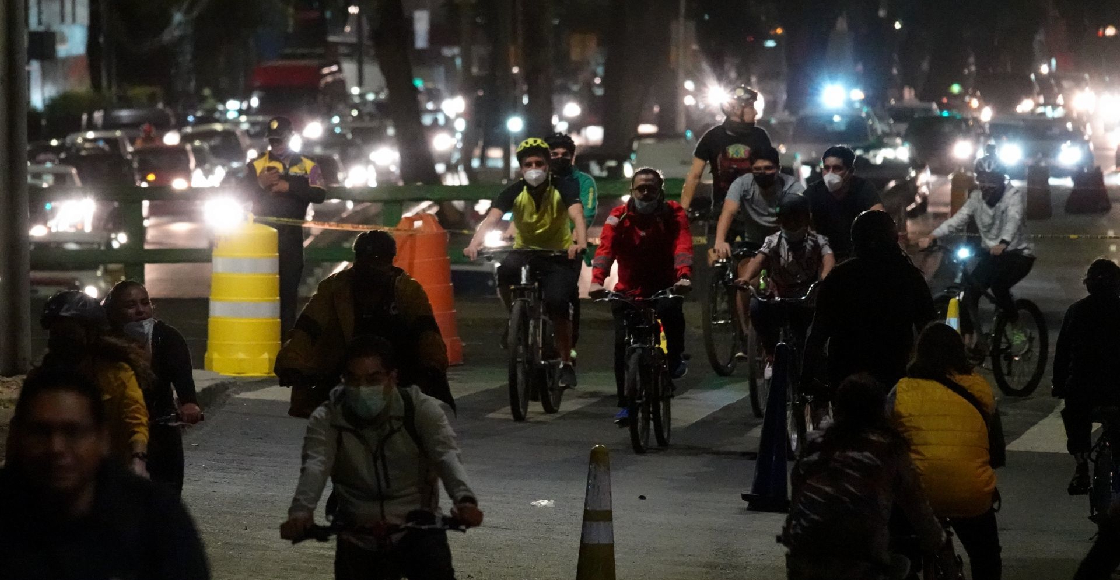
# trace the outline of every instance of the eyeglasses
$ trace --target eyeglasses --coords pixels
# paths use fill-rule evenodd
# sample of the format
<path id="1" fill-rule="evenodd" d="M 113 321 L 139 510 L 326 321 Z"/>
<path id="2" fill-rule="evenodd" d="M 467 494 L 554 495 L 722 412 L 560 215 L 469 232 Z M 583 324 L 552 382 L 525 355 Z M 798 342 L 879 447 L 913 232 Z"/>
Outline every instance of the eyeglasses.
<path id="1" fill-rule="evenodd" d="M 821 168 L 822 173 L 840 173 L 845 172 L 847 168 L 842 164 L 830 165 L 824 164 Z"/>

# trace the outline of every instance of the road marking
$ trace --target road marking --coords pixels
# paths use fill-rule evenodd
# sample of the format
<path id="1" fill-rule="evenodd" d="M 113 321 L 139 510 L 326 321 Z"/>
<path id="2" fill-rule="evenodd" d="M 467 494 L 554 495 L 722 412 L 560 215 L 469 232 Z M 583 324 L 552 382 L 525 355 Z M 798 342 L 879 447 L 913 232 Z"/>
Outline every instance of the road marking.
<path id="1" fill-rule="evenodd" d="M 1021 436 L 1007 446 L 1009 451 L 1022 451 L 1042 453 L 1058 453 L 1063 454 L 1068 453 L 1065 446 L 1066 436 L 1060 413 L 1064 407 L 1064 403 L 1056 407 L 1052 413 L 1034 425 Z"/>
<path id="2" fill-rule="evenodd" d="M 727 406 L 736 403 L 750 393 L 746 383 L 731 383 L 719 388 L 714 389 L 700 388 L 694 388 L 674 398 L 672 404 L 672 427 L 676 429 L 684 429 Z"/>
<path id="3" fill-rule="evenodd" d="M 529 422 L 544 422 L 551 421 L 587 406 L 616 395 L 613 388 L 608 392 L 592 388 L 586 389 L 578 388 L 574 390 L 569 390 L 564 394 L 559 411 L 554 414 L 546 414 L 541 408 L 539 402 L 530 402 L 528 415 L 526 419 Z M 512 417 L 508 404 L 486 415 L 487 418 L 508 420 Z"/>
<path id="4" fill-rule="evenodd" d="M 272 386 L 257 390 L 238 394 L 235 398 L 249 399 L 254 400 L 265 400 L 289 402 L 291 395 L 291 389 L 288 387 Z"/>

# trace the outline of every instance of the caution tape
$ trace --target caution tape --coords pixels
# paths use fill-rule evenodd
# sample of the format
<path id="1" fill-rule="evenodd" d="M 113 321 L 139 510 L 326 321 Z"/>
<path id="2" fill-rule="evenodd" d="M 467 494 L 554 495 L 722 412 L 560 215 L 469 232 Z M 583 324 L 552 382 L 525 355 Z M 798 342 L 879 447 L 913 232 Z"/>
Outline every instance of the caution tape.
<path id="1" fill-rule="evenodd" d="M 357 224 L 323 221 L 271 217 L 253 216 L 253 222 L 268 225 L 293 226 L 314 229 L 363 232 L 370 231 L 384 231 L 403 234 L 416 233 L 413 229 L 364 224 Z M 474 230 L 445 230 L 449 233 L 474 234 Z"/>

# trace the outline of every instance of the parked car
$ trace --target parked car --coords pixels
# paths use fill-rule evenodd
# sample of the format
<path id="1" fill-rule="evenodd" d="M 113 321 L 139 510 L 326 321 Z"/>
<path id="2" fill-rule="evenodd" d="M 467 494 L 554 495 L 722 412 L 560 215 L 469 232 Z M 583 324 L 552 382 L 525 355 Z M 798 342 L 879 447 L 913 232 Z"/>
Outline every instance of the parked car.
<path id="1" fill-rule="evenodd" d="M 1092 143 L 1083 130 L 1070 119 L 1027 116 L 1013 116 L 994 120 L 988 124 L 989 139 L 994 146 L 996 154 L 1013 176 L 1021 177 L 1025 174 L 1027 165 L 1040 162 L 1049 166 L 1051 175 L 1070 175 L 1091 168 L 1094 164 L 1093 148 Z"/>

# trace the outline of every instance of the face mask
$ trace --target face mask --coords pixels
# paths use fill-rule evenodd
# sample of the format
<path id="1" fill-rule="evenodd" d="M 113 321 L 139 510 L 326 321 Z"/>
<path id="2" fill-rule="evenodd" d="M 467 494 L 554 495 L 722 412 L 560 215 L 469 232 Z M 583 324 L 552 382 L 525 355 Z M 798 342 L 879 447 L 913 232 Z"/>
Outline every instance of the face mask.
<path id="1" fill-rule="evenodd" d="M 1005 189 L 1001 186 L 996 187 L 981 187 L 981 192 L 982 198 L 989 207 L 993 207 L 998 204 L 1001 199 Z"/>
<path id="2" fill-rule="evenodd" d="M 842 187 L 844 180 L 842 176 L 834 173 L 828 173 L 823 176 L 823 180 L 827 188 L 831 192 L 835 192 Z"/>
<path id="3" fill-rule="evenodd" d="M 566 175 L 572 171 L 572 162 L 571 158 L 561 157 L 559 158 L 550 159 L 550 167 L 553 173 L 560 175 Z"/>
<path id="4" fill-rule="evenodd" d="M 789 244 L 798 245 L 804 242 L 807 237 L 808 228 L 801 228 L 794 230 L 790 230 L 782 227 L 781 232 Z"/>
<path id="5" fill-rule="evenodd" d="M 531 169 L 524 172 L 524 180 L 532 187 L 536 187 L 542 184 L 545 180 L 547 176 L 547 172 L 542 169 Z"/>
<path id="6" fill-rule="evenodd" d="M 346 387 L 345 394 L 345 404 L 347 408 L 360 418 L 367 421 L 375 419 L 383 411 L 387 404 L 384 386 L 363 386 L 361 387 Z"/>
<path id="7" fill-rule="evenodd" d="M 123 332 L 131 338 L 150 346 L 152 338 L 153 329 L 156 321 L 153 317 L 145 320 L 127 323 L 123 327 Z"/>
<path id="8" fill-rule="evenodd" d="M 754 180 L 760 187 L 765 189 L 773 186 L 777 181 L 777 174 L 772 174 L 762 173 L 760 174 L 754 174 Z"/>
<path id="9" fill-rule="evenodd" d="M 635 198 L 633 199 L 635 211 L 641 214 L 650 214 L 655 212 L 659 204 L 659 200 L 655 198 L 651 200 L 642 200 Z"/>

